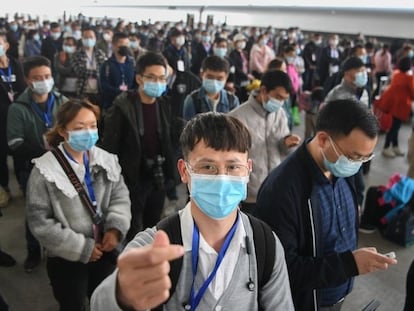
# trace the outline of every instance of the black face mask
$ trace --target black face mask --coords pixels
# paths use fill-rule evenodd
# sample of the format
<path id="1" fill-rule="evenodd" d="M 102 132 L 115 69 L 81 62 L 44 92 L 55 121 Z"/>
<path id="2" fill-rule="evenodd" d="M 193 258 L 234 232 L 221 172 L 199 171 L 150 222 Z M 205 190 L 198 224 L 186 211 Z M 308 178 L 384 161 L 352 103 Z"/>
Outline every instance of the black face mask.
<path id="1" fill-rule="evenodd" d="M 127 56 L 129 53 L 128 47 L 126 46 L 121 46 L 120 48 L 119 46 L 118 53 L 121 56 Z"/>

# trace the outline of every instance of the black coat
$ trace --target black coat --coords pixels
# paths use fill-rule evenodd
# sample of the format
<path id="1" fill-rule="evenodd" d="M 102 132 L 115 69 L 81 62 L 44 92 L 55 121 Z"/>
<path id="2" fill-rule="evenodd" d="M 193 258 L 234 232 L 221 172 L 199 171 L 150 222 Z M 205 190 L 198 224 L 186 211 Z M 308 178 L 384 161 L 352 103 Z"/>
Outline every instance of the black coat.
<path id="1" fill-rule="evenodd" d="M 117 97 L 105 116 L 103 138 L 100 146 L 107 151 L 118 155 L 119 161 L 125 181 L 129 189 L 135 189 L 138 184 L 153 176 L 147 176 L 143 167 L 145 159 L 144 160 L 145 147 L 142 143 L 142 139 L 139 132 L 139 112 L 138 105 L 142 105 L 137 90 L 124 92 Z M 176 177 L 177 173 L 176 164 L 171 142 L 171 110 L 169 101 L 165 98 L 159 97 L 156 103 L 158 105 L 159 111 L 161 130 L 160 146 L 162 155 L 165 159 L 163 170 L 166 181 L 173 181 Z"/>
<path id="2" fill-rule="evenodd" d="M 283 162 L 269 174 L 259 189 L 257 200 L 256 216 L 269 224 L 280 240 L 284 248 L 295 310 L 300 311 L 316 311 L 315 304 L 319 305 L 319 294 L 318 289 L 332 287 L 343 283 L 359 273 L 351 250 L 340 253 L 334 253 L 327 255 L 323 255 L 323 228 L 321 210 L 318 205 L 318 198 L 314 197 L 313 186 L 320 183 L 321 176 L 311 173 L 319 168 L 307 151 L 305 142 Z M 358 216 L 358 208 L 353 176 L 346 179 L 353 195 L 354 206 L 348 208 L 355 208 Z M 359 228 L 357 216 L 355 222 L 355 229 Z"/>

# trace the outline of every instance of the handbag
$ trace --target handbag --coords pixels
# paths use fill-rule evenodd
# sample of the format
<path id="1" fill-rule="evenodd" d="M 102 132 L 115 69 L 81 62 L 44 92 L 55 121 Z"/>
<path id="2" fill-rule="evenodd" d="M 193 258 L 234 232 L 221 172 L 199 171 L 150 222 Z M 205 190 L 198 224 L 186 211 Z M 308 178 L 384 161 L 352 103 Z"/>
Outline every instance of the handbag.
<path id="1" fill-rule="evenodd" d="M 391 241 L 396 243 L 404 247 L 407 247 L 414 244 L 414 199 L 411 199 L 409 203 L 404 206 L 390 221 L 387 226 L 384 233 L 384 237 Z"/>

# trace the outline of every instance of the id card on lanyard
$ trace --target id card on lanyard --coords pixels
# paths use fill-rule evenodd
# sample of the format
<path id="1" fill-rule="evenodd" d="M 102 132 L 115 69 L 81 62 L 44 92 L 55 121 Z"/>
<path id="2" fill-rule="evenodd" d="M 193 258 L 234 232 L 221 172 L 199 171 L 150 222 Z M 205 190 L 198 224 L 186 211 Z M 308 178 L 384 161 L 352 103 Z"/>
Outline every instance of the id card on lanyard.
<path id="1" fill-rule="evenodd" d="M 194 223 L 193 235 L 192 242 L 192 275 L 193 277 L 190 295 L 190 299 L 189 304 L 184 305 L 184 309 L 194 311 L 199 304 L 203 296 L 211 282 L 214 278 L 221 263 L 229 247 L 234 235 L 238 225 L 239 221 L 239 214 L 235 222 L 227 235 L 223 244 L 220 250 L 213 270 L 204 282 L 196 294 L 194 287 L 197 272 L 199 252 L 199 238 L 200 234 L 197 226 L 195 222 Z"/>
<path id="2" fill-rule="evenodd" d="M 53 125 L 53 111 L 55 99 L 54 95 L 51 93 L 48 98 L 48 99 L 46 103 L 45 111 L 43 111 L 39 105 L 33 101 L 32 100 L 31 105 L 33 109 L 36 113 L 44 122 L 46 129 L 49 130 Z M 43 143 L 46 150 L 50 150 L 50 146 L 48 142 L 45 134 L 42 135 L 43 141 Z"/>
<path id="3" fill-rule="evenodd" d="M 7 68 L 7 75 L 0 67 L 0 72 L 1 78 L 3 82 L 8 84 L 9 88 L 8 95 L 8 97 L 11 103 L 14 102 L 14 92 L 12 83 L 16 82 L 16 77 L 12 72 L 10 64 L 9 65 Z"/>

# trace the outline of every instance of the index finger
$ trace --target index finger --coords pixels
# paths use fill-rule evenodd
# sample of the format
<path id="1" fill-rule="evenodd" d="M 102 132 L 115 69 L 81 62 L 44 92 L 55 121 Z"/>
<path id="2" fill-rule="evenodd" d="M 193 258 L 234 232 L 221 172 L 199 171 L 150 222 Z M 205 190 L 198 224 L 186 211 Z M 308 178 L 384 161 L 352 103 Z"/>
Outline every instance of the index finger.
<path id="1" fill-rule="evenodd" d="M 184 250 L 182 245 L 177 245 L 171 244 L 171 245 L 159 247 L 154 247 L 153 245 L 149 245 L 137 248 L 133 248 L 128 250 L 124 253 L 120 255 L 118 262 L 121 265 L 128 265 L 133 268 L 140 268 L 157 265 L 165 261 L 170 261 L 176 259 L 184 255 Z"/>
<path id="2" fill-rule="evenodd" d="M 384 255 L 377 253 L 376 255 L 378 259 L 378 261 L 382 263 L 392 264 L 396 264 L 399 262 L 396 259 L 390 258 Z"/>

